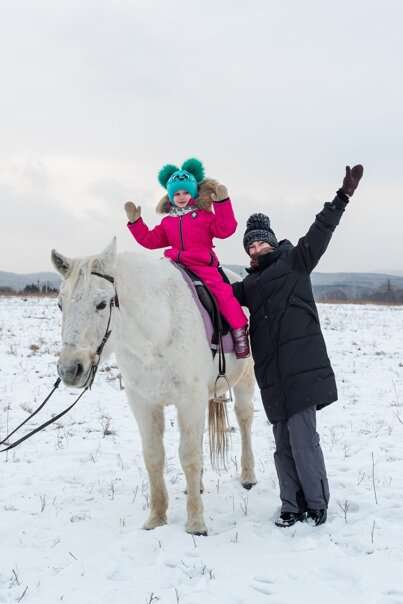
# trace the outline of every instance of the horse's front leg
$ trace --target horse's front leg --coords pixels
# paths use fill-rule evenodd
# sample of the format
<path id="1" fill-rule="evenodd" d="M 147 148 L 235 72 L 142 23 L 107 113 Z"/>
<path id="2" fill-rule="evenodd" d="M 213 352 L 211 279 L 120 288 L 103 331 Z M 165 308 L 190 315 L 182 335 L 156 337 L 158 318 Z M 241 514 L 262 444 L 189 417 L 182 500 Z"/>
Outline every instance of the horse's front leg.
<path id="1" fill-rule="evenodd" d="M 203 512 L 203 505 L 201 496 L 202 460 L 202 439 L 204 430 L 206 406 L 208 397 L 207 392 L 202 392 L 198 393 L 194 389 L 185 401 L 181 401 L 177 403 L 178 415 L 178 420 L 180 431 L 180 441 L 179 454 L 182 467 L 185 475 L 187 486 L 187 519 L 186 528 L 187 532 L 196 535 L 207 535 L 207 529 L 204 521 Z"/>
<path id="2" fill-rule="evenodd" d="M 131 405 L 139 427 L 142 439 L 144 459 L 149 478 L 150 496 L 150 511 L 149 516 L 142 528 L 149 530 L 163 525 L 167 523 L 168 496 L 164 479 L 165 455 L 163 442 L 164 424 L 164 412 L 163 407 L 144 402 L 139 402 L 138 395 L 131 397 L 129 393 L 129 400 L 133 401 Z"/>
<path id="3" fill-rule="evenodd" d="M 251 362 L 246 369 L 242 377 L 234 387 L 235 399 L 235 410 L 241 434 L 241 445 L 242 449 L 241 456 L 241 483 L 244 488 L 249 490 L 257 483 L 254 469 L 255 465 L 252 445 L 251 430 L 254 412 L 253 397 L 255 386 L 255 379 Z"/>

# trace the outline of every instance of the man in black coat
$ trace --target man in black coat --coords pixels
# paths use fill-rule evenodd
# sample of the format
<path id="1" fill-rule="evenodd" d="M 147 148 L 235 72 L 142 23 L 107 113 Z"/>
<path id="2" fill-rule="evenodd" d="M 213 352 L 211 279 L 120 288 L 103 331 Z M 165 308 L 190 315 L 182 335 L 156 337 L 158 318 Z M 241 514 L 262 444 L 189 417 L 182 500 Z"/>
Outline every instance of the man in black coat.
<path id="1" fill-rule="evenodd" d="M 335 228 L 339 223 L 343 213 L 363 174 L 363 167 L 358 165 L 351 168 L 347 166 L 343 183 L 332 202 L 327 202 L 306 234 L 295 247 L 287 240 L 278 242 L 270 226 L 270 219 L 262 214 L 254 214 L 248 220 L 243 242 L 245 250 L 251 258 L 251 268 L 247 277 L 241 282 L 233 284 L 234 293 L 241 304 L 249 308 L 250 314 L 250 337 L 256 377 L 268 419 L 272 423 L 276 446 L 274 457 L 279 482 L 282 505 L 280 517 L 275 523 L 279 526 L 290 526 L 309 517 L 316 526 L 326 521 L 329 491 L 324 460 L 316 428 L 316 411 L 337 400 L 337 391 L 335 377 L 327 353 L 313 296 L 310 275 L 327 248 Z"/>

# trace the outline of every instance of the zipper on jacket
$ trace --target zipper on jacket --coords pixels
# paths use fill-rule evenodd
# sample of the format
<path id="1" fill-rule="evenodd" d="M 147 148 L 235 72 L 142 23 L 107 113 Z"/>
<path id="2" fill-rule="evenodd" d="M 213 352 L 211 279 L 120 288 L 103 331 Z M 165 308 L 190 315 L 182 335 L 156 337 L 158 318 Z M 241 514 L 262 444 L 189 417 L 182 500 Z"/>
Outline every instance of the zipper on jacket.
<path id="1" fill-rule="evenodd" d="M 275 353 L 276 355 L 276 365 L 279 378 L 280 378 L 279 389 L 282 395 L 284 411 L 288 416 L 287 403 L 287 399 L 283 385 L 282 374 L 280 367 L 280 361 L 279 357 L 280 351 L 280 342 L 282 322 L 291 298 L 292 298 L 294 291 L 298 282 L 298 279 L 294 284 L 287 298 L 285 306 L 278 320 L 278 331 L 275 345 L 276 347 Z"/>
<path id="2" fill-rule="evenodd" d="M 182 220 L 183 216 L 180 216 L 179 219 L 180 219 L 179 226 L 180 235 L 181 245 L 181 251 L 184 251 L 183 231 L 182 230 Z"/>
<path id="3" fill-rule="evenodd" d="M 179 228 L 180 240 L 181 244 L 180 249 L 178 252 L 177 258 L 177 262 L 180 263 L 180 260 L 181 252 L 184 251 L 184 245 L 182 227 L 182 217 L 184 216 L 179 216 Z"/>

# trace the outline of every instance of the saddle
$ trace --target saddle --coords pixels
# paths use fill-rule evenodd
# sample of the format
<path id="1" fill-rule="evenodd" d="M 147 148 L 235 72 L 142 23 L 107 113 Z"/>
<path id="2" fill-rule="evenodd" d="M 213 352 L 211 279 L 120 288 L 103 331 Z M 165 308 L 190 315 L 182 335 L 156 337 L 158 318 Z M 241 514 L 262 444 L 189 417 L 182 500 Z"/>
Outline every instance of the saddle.
<path id="1" fill-rule="evenodd" d="M 232 337 L 230 333 L 230 327 L 225 319 L 219 312 L 215 297 L 199 277 L 186 267 L 175 262 L 172 262 L 180 271 L 190 288 L 201 313 L 205 327 L 206 333 L 213 356 L 217 354 L 221 340 L 223 352 L 233 352 L 234 349 Z M 218 267 L 220 273 L 226 283 L 230 283 L 222 268 Z"/>

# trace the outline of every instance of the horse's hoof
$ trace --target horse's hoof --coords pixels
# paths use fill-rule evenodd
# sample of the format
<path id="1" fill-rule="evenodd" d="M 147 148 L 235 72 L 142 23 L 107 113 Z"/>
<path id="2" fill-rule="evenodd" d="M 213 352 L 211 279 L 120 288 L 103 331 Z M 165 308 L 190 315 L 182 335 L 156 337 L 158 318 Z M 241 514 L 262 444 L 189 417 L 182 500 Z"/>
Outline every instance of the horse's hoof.
<path id="1" fill-rule="evenodd" d="M 254 486 L 258 483 L 254 482 L 242 482 L 242 487 L 247 490 L 251 490 L 253 486 Z"/>
<path id="2" fill-rule="evenodd" d="M 188 526 L 186 526 L 186 532 L 190 534 L 196 536 L 207 536 L 208 532 L 206 527 L 203 522 L 202 524 L 197 525 L 192 527 Z"/>
<path id="3" fill-rule="evenodd" d="M 163 526 L 167 524 L 167 520 L 166 517 L 153 517 L 149 519 L 144 523 L 143 528 L 145 530 L 152 530 L 158 527 Z"/>
<path id="4" fill-rule="evenodd" d="M 187 530 L 188 533 L 194 536 L 202 536 L 206 537 L 208 536 L 208 532 L 207 530 L 201 531 L 195 531 Z"/>

